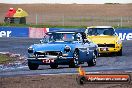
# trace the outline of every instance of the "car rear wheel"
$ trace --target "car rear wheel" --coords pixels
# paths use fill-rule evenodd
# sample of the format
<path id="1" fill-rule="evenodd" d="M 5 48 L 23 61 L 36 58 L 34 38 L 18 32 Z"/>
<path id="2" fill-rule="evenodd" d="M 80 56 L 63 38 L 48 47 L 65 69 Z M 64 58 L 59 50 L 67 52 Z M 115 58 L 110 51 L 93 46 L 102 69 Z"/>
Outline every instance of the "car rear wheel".
<path id="1" fill-rule="evenodd" d="M 115 54 L 118 56 L 122 56 L 122 49 L 121 47 L 120 51 L 119 51 Z"/>
<path id="2" fill-rule="evenodd" d="M 35 64 L 28 62 L 28 66 L 30 70 L 37 70 L 39 66 L 38 64 Z"/>
<path id="3" fill-rule="evenodd" d="M 49 66 L 53 69 L 54 69 L 58 68 L 58 65 L 56 64 L 52 64 Z"/>
<path id="4" fill-rule="evenodd" d="M 96 65 L 96 61 L 97 55 L 96 56 L 95 52 L 93 52 L 93 57 L 90 61 L 86 62 L 88 63 L 88 66 L 95 66 Z"/>
<path id="5" fill-rule="evenodd" d="M 79 57 L 79 51 L 77 50 L 75 50 L 73 56 L 74 57 L 72 61 L 70 62 L 69 66 L 70 68 L 77 67 L 78 67 L 79 63 L 79 59 L 78 61 Z"/>

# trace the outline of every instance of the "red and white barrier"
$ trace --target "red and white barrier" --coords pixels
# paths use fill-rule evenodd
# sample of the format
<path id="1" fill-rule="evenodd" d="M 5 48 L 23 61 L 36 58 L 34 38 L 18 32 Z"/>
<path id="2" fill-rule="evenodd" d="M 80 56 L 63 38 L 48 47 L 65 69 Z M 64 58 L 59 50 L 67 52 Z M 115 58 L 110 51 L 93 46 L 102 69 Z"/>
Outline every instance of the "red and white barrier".
<path id="1" fill-rule="evenodd" d="M 49 32 L 49 28 L 34 28 L 30 27 L 29 30 L 29 38 L 43 38 L 46 32 Z"/>

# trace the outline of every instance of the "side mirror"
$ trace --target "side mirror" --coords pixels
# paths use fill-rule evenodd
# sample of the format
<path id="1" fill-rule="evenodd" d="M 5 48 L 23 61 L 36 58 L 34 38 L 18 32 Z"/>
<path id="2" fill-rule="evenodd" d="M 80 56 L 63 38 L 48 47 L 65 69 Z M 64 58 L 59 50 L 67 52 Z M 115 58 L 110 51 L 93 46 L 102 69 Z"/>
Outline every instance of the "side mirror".
<path id="1" fill-rule="evenodd" d="M 91 43 L 87 40 L 89 39 L 84 39 L 84 43 Z"/>

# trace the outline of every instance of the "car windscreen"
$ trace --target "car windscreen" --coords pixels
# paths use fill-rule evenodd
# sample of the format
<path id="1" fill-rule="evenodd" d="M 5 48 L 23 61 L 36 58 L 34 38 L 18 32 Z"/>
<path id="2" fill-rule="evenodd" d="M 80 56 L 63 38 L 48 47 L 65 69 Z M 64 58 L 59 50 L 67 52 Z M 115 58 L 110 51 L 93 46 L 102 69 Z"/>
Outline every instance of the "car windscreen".
<path id="1" fill-rule="evenodd" d="M 79 35 L 79 32 L 78 34 L 74 33 L 48 33 L 44 36 L 43 41 L 44 42 L 59 42 L 72 41 L 77 41 L 78 37 L 80 36 L 81 37 L 81 35 Z"/>
<path id="2" fill-rule="evenodd" d="M 86 34 L 91 35 L 114 35 L 115 33 L 113 28 L 89 28 L 88 31 L 88 33 Z"/>

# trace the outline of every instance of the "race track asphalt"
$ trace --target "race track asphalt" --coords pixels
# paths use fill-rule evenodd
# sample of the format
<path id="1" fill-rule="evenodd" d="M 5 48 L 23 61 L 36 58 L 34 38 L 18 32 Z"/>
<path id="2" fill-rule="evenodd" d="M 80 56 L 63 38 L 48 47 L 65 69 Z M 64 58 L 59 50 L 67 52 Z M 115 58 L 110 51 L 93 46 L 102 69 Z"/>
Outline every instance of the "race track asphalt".
<path id="1" fill-rule="evenodd" d="M 115 55 L 109 56 L 102 56 L 98 58 L 97 59 L 97 65 L 93 67 L 87 67 L 87 64 L 83 64 L 82 67 L 88 72 L 92 72 L 109 71 L 123 71 L 132 72 L 132 41 L 123 41 L 123 56 L 113 56 Z M 31 75 L 49 74 L 54 74 L 71 73 L 78 73 L 77 68 L 68 68 L 68 66 L 66 65 L 60 65 L 58 69 L 52 69 L 48 66 L 42 65 L 44 66 L 40 66 L 38 70 L 33 71 L 29 70 L 27 66 L 27 62 L 25 59 L 25 62 L 26 64 L 19 64 L 11 66 L 2 67 L 2 65 L 0 65 L 0 77 L 11 76 Z M 38 43 L 40 39 L 36 39 L 22 38 L 0 38 L 0 52 L 9 52 L 13 53 L 20 54 L 23 56 L 27 57 L 27 49 L 31 44 Z"/>

